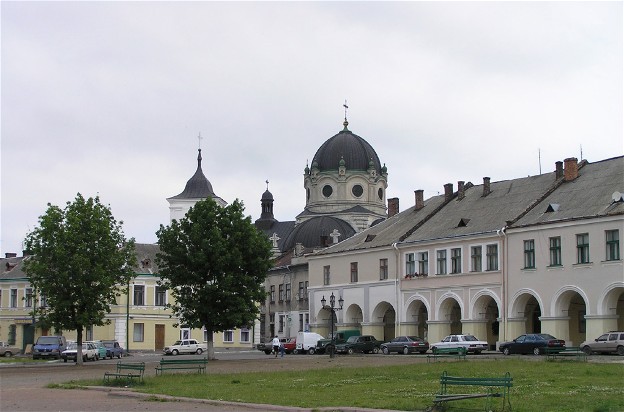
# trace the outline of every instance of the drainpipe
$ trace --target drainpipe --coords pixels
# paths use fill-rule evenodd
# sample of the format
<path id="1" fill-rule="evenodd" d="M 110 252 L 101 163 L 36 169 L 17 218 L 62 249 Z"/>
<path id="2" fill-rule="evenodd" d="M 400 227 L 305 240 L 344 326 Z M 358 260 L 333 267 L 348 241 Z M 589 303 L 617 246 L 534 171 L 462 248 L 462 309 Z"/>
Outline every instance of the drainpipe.
<path id="1" fill-rule="evenodd" d="M 128 356 L 130 352 L 129 347 L 129 319 L 130 299 L 130 283 L 128 280 L 127 287 L 127 294 L 126 315 L 126 353 Z"/>
<path id="2" fill-rule="evenodd" d="M 401 310 L 399 305 L 400 291 L 400 285 L 399 277 L 400 267 L 400 253 L 396 241 L 391 245 L 395 251 L 396 257 L 395 283 L 396 304 L 395 315 L 395 336 L 402 336 L 401 329 L 401 320 L 400 318 L 401 314 Z"/>
<path id="3" fill-rule="evenodd" d="M 507 226 L 505 225 L 499 230 L 497 230 L 497 233 L 501 239 L 502 245 L 502 251 L 501 255 L 503 260 L 501 263 L 502 277 L 502 285 L 501 291 L 502 297 L 501 316 L 503 324 L 502 340 L 500 334 L 500 326 L 499 329 L 499 340 L 504 343 L 507 339 L 506 337 L 507 327 L 507 317 L 506 312 L 507 298 L 506 300 L 507 292 L 507 288 L 508 280 L 505 278 L 508 276 L 508 272 L 506 269 L 506 263 L 508 255 L 507 244 L 505 241 L 506 239 L 506 232 Z"/>

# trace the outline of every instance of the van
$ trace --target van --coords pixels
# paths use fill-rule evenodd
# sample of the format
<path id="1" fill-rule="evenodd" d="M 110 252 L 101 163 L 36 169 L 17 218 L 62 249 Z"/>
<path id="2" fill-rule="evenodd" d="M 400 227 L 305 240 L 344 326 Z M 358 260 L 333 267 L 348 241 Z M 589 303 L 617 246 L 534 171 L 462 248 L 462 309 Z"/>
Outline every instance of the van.
<path id="1" fill-rule="evenodd" d="M 50 358 L 61 359 L 61 355 L 63 351 L 67 349 L 67 342 L 65 336 L 40 336 L 35 344 L 32 349 L 32 353 L 33 359 L 44 358 Z"/>
<path id="2" fill-rule="evenodd" d="M 295 353 L 302 354 L 307 353 L 311 355 L 315 353 L 318 340 L 325 339 L 320 334 L 312 332 L 298 332 L 296 340 L 296 348 Z"/>

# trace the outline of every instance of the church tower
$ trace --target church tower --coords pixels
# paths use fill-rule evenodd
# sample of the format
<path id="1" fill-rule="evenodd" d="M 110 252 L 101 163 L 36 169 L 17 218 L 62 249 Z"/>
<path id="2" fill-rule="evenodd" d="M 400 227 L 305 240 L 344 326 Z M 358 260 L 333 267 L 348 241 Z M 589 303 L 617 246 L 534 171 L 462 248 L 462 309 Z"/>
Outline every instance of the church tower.
<path id="1" fill-rule="evenodd" d="M 198 149 L 197 166 L 195 174 L 188 180 L 184 189 L 180 194 L 166 199 L 170 205 L 170 220 L 178 220 L 184 217 L 188 211 L 197 201 L 205 199 L 209 197 L 213 199 L 218 205 L 223 206 L 228 205 L 224 200 L 215 194 L 211 184 L 205 176 L 202 170 L 201 163 L 202 162 L 201 149 Z"/>

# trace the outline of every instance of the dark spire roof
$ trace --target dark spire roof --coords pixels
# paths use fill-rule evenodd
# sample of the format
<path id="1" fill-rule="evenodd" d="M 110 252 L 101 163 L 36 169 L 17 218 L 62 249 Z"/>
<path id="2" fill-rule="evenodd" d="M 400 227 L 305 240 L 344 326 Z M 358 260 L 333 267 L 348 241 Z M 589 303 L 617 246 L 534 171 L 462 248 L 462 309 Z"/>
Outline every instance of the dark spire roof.
<path id="1" fill-rule="evenodd" d="M 214 192 L 211 184 L 205 176 L 202 170 L 201 165 L 202 158 L 201 155 L 201 149 L 198 149 L 197 165 L 197 169 L 195 173 L 187 182 L 184 191 L 169 199 L 194 199 L 211 197 L 212 198 L 217 198 Z"/>

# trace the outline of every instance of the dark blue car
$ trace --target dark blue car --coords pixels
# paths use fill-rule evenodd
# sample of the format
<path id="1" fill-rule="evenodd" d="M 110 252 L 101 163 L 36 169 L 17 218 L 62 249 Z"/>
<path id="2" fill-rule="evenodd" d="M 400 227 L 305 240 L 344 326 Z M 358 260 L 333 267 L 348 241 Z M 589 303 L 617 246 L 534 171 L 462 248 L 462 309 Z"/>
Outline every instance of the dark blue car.
<path id="1" fill-rule="evenodd" d="M 102 342 L 106 348 L 106 355 L 107 357 L 112 359 L 112 358 L 116 357 L 120 359 L 123 355 L 123 349 L 117 341 L 113 340 L 103 340 Z"/>

